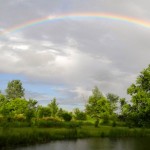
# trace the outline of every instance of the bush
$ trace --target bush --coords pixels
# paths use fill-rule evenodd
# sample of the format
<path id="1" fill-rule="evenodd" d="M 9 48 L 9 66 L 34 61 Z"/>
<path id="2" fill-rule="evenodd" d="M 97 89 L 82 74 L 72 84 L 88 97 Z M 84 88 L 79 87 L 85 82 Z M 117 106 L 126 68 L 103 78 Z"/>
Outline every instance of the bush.
<path id="1" fill-rule="evenodd" d="M 57 122 L 61 120 L 60 119 L 52 117 L 43 117 L 42 120 L 49 121 Z"/>
<path id="2" fill-rule="evenodd" d="M 4 118 L 1 114 L 0 117 L 0 122 L 4 121 Z"/>
<path id="3" fill-rule="evenodd" d="M 44 120 L 41 119 L 37 121 L 37 126 L 40 127 L 49 127 L 47 128 L 52 127 L 61 127 L 62 126 L 61 122 L 53 121 L 46 120 L 48 121 Z"/>
<path id="4" fill-rule="evenodd" d="M 72 115 L 68 113 L 63 113 L 62 117 L 64 120 L 65 121 L 71 121 L 72 117 Z"/>
<path id="5" fill-rule="evenodd" d="M 112 123 L 112 127 L 116 127 L 116 121 L 113 121 Z"/>
<path id="6" fill-rule="evenodd" d="M 39 127 L 42 128 L 40 127 L 53 128 L 53 127 L 60 128 L 74 128 L 82 126 L 81 125 L 81 123 L 79 122 L 70 122 L 72 121 L 68 122 L 60 121 L 55 121 L 47 120 L 39 119 L 41 120 L 37 120 L 34 125 L 35 126 Z"/>
<path id="7" fill-rule="evenodd" d="M 78 120 L 86 120 L 87 118 L 86 113 L 82 111 L 80 111 L 77 107 L 74 112 L 75 116 L 75 119 Z"/>
<path id="8" fill-rule="evenodd" d="M 2 127 L 7 128 L 12 127 L 16 128 L 25 127 L 29 127 L 30 126 L 29 122 L 27 122 L 15 121 L 9 122 L 3 121 L 1 124 Z"/>
<path id="9" fill-rule="evenodd" d="M 14 116 L 14 120 L 19 121 L 25 121 L 26 120 L 26 116 L 25 118 L 24 114 L 17 114 Z"/>

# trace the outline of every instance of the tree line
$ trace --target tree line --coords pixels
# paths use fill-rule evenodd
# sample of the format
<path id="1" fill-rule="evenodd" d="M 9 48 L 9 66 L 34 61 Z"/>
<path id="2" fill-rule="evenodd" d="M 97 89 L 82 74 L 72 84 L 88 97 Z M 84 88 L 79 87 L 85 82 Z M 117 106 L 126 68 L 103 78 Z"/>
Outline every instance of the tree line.
<path id="1" fill-rule="evenodd" d="M 121 98 L 117 95 L 113 93 L 109 93 L 105 95 L 101 92 L 97 86 L 93 87 L 92 93 L 89 97 L 86 105 L 84 111 L 81 111 L 78 107 L 71 112 L 69 112 L 59 107 L 56 98 L 53 98 L 47 106 L 39 105 L 37 101 L 32 99 L 25 99 L 25 90 L 20 80 L 13 80 L 7 83 L 7 87 L 4 94 L 0 93 L 0 121 L 3 120 L 10 122 L 15 120 L 20 121 L 25 121 L 30 122 L 34 119 L 47 119 L 63 121 L 68 121 L 75 120 L 86 121 L 93 120 L 96 128 L 100 123 L 107 124 L 111 122 L 113 126 L 117 126 L 118 122 L 123 122 L 127 126 L 132 127 L 136 126 L 141 127 L 150 127 L 150 64 L 147 68 L 141 71 L 135 82 L 127 89 L 127 93 L 130 95 L 131 99 L 127 101 L 125 98 Z"/>
<path id="2" fill-rule="evenodd" d="M 5 95 L 1 93 L 0 94 L 0 119 L 9 122 L 13 120 L 14 121 L 25 121 L 32 122 L 30 121 L 34 118 L 38 118 L 51 119 L 56 119 L 57 121 L 58 117 L 60 120 L 69 121 L 73 118 L 77 120 L 86 120 L 86 113 L 77 108 L 72 112 L 68 112 L 68 111 L 61 108 L 59 106 L 57 102 L 56 98 L 53 98 L 47 106 L 38 105 L 38 101 L 37 100 L 29 99 L 25 99 L 25 89 L 24 89 L 21 81 L 19 80 L 13 80 L 9 82 L 8 81 L 7 88 L 5 91 L 6 94 Z"/>

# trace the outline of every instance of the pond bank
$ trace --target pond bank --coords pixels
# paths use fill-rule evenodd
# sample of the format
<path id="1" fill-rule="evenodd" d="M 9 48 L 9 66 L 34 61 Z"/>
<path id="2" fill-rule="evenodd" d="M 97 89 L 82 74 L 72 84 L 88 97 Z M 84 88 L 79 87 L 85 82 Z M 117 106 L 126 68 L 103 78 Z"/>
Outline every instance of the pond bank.
<path id="1" fill-rule="evenodd" d="M 150 129 L 146 129 L 134 128 L 130 129 L 126 127 L 118 127 L 102 126 L 98 128 L 93 127 L 83 126 L 84 127 L 76 128 L 34 128 L 0 128 L 0 147 L 16 146 L 23 145 L 30 145 L 40 143 L 45 143 L 49 142 L 53 140 L 64 140 L 81 138 L 98 137 L 143 137 L 150 136 Z"/>

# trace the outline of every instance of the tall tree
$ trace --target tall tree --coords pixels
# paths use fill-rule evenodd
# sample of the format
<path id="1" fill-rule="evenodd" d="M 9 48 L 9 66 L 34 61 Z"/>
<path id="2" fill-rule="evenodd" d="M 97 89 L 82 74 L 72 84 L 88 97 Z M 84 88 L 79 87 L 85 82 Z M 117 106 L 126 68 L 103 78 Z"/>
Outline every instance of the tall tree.
<path id="1" fill-rule="evenodd" d="M 149 126 L 150 122 L 150 65 L 145 69 L 143 70 L 137 78 L 136 82 L 129 87 L 127 91 L 131 96 L 131 99 L 132 105 L 130 109 L 130 115 L 135 125 L 142 126 Z"/>
<path id="2" fill-rule="evenodd" d="M 7 106 L 8 102 L 8 101 L 4 95 L 2 94 L 0 94 L 0 114 L 4 116 L 5 116 L 6 119 L 6 117 L 9 113 L 9 110 Z"/>
<path id="3" fill-rule="evenodd" d="M 119 99 L 121 110 L 122 108 L 126 103 L 126 99 L 125 98 L 121 98 Z"/>
<path id="4" fill-rule="evenodd" d="M 108 93 L 106 96 L 107 98 L 110 102 L 112 110 L 113 111 L 117 109 L 117 103 L 119 99 L 119 96 L 115 94 L 112 93 Z"/>
<path id="5" fill-rule="evenodd" d="M 4 101 L 3 102 L 0 108 L 0 112 L 7 121 L 8 121 L 13 118 L 14 118 L 14 116 L 22 114 L 22 115 L 26 115 L 25 114 L 27 107 L 27 101 L 25 99 L 17 98 L 16 99 L 12 99 L 11 101 L 6 100 Z"/>
<path id="6" fill-rule="evenodd" d="M 38 118 L 49 117 L 51 116 L 51 109 L 50 111 L 49 107 L 45 106 L 47 107 L 42 106 L 38 106 L 37 109 L 37 116 Z"/>
<path id="7" fill-rule="evenodd" d="M 6 91 L 6 95 L 8 99 L 24 98 L 22 97 L 24 97 L 24 93 L 25 89 L 23 88 L 22 83 L 20 80 L 13 80 L 9 82 L 8 83 Z"/>
<path id="8" fill-rule="evenodd" d="M 105 98 L 98 88 L 98 87 L 95 86 L 93 90 L 92 89 L 92 94 L 89 98 L 88 103 L 86 106 L 86 110 L 87 114 L 88 114 L 93 118 L 95 119 L 95 127 L 98 127 L 99 123 L 100 118 L 101 119 L 105 119 L 108 118 L 110 114 L 110 110 L 111 110 L 109 101 Z"/>
<path id="9" fill-rule="evenodd" d="M 56 101 L 56 98 L 55 98 L 50 102 L 52 103 L 48 104 L 49 109 L 50 107 L 51 114 L 54 118 L 55 117 L 57 113 L 59 108 L 58 109 L 58 105 Z"/>
<path id="10" fill-rule="evenodd" d="M 74 116 L 76 120 L 86 120 L 86 113 L 82 111 L 78 108 L 75 108 L 74 111 Z"/>
<path id="11" fill-rule="evenodd" d="M 37 109 L 36 104 L 37 106 L 37 101 L 32 99 L 29 99 L 27 102 L 27 104 L 26 113 L 25 113 L 27 121 L 31 122 L 31 120 L 34 116 L 35 118 L 36 111 Z"/>

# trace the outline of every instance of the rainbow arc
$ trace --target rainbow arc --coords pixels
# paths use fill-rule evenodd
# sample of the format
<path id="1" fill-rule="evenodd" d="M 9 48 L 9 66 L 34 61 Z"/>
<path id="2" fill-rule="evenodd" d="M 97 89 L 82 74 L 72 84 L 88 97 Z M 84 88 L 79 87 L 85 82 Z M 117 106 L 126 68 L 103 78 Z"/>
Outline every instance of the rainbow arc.
<path id="1" fill-rule="evenodd" d="M 25 22 L 21 24 L 19 24 L 15 26 L 5 29 L 5 31 L 2 31 L 0 34 L 1 35 L 7 34 L 19 31 L 24 29 L 27 28 L 41 24 L 50 22 L 55 21 L 70 19 L 89 19 L 105 19 L 124 22 L 131 24 L 134 24 L 140 26 L 144 28 L 150 28 L 150 22 L 148 21 L 143 20 L 126 16 L 119 15 L 108 13 L 75 13 L 73 14 L 56 15 L 49 16 L 51 15 L 45 17 L 32 20 Z"/>

